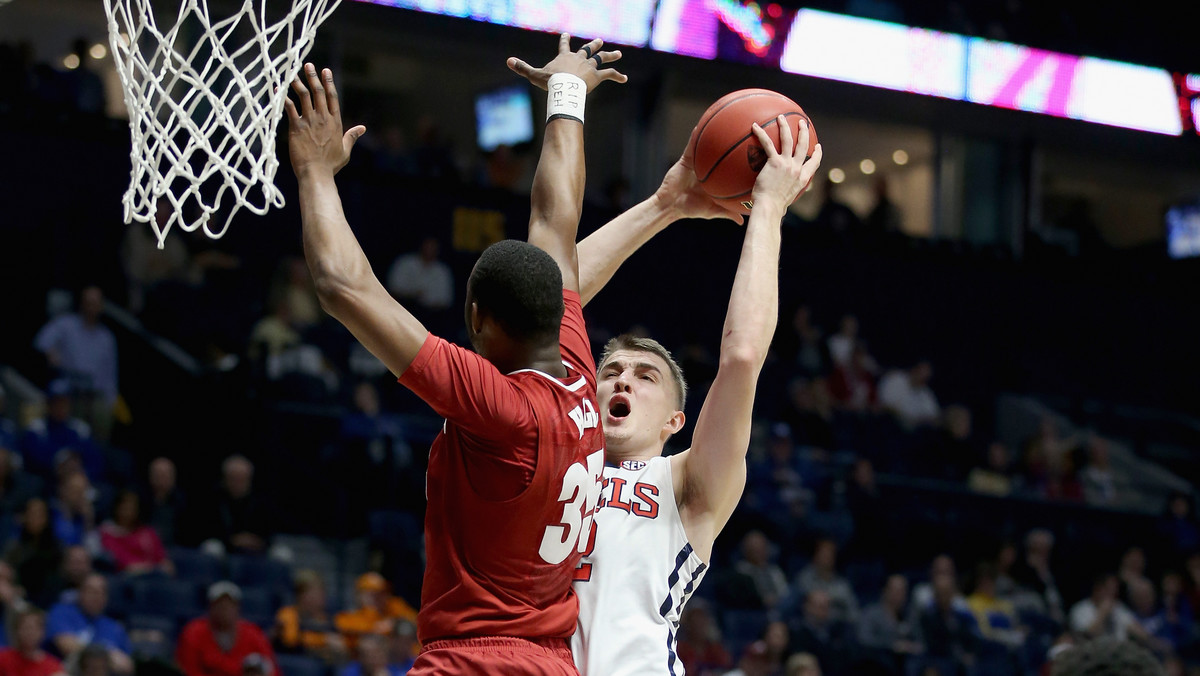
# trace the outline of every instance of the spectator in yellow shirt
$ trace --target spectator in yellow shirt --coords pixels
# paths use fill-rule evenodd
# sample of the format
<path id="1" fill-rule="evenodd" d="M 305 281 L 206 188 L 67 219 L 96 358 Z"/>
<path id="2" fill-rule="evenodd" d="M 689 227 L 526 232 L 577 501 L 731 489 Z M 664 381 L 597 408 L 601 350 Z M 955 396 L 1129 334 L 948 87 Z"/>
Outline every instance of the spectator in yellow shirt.
<path id="1" fill-rule="evenodd" d="M 418 612 L 402 598 L 390 595 L 387 581 L 379 573 L 369 572 L 359 577 L 356 583 L 359 605 L 357 609 L 338 613 L 335 619 L 335 625 L 351 648 L 355 646 L 359 637 L 369 634 L 388 635 L 394 631 L 397 620 L 406 620 L 415 624 Z"/>
<path id="2" fill-rule="evenodd" d="M 274 637 L 279 652 L 308 654 L 330 662 L 340 662 L 346 656 L 346 644 L 326 610 L 326 593 L 323 581 L 314 570 L 299 570 L 294 577 L 295 604 L 280 609 L 277 614 Z"/>

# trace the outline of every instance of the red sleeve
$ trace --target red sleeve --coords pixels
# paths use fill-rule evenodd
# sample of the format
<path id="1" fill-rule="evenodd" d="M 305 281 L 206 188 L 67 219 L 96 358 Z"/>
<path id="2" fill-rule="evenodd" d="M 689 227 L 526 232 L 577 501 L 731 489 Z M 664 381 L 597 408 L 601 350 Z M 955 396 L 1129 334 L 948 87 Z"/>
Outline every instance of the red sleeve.
<path id="1" fill-rule="evenodd" d="M 536 425 L 533 410 L 525 394 L 488 361 L 477 354 L 430 334 L 412 363 L 398 380 L 419 396 L 440 415 L 472 435 L 482 439 L 511 441 L 518 432 L 531 430 Z"/>
<path id="2" fill-rule="evenodd" d="M 273 649 L 265 634 L 260 628 L 250 623 L 248 627 L 251 633 L 255 647 L 254 651 L 268 658 L 272 667 L 272 674 L 278 674 L 280 673 Z"/>
<path id="3" fill-rule="evenodd" d="M 189 676 L 201 673 L 198 661 L 198 647 L 196 643 L 195 624 L 189 623 L 184 629 L 178 640 L 175 659 L 181 671 Z"/>
<path id="4" fill-rule="evenodd" d="M 596 368 L 583 316 L 581 299 L 577 292 L 563 289 L 564 313 L 560 331 L 560 348 L 564 359 L 593 378 Z"/>

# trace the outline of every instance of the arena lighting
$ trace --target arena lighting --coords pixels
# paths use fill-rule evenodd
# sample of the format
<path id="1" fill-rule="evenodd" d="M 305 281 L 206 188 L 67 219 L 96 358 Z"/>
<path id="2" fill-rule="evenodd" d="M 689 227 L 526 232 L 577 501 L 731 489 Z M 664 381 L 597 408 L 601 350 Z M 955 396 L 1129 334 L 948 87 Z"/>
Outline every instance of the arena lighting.
<path id="1" fill-rule="evenodd" d="M 907 152 L 901 149 L 897 149 L 897 150 L 893 152 L 892 157 L 894 163 L 901 166 L 907 164 L 909 157 Z"/>
<path id="2" fill-rule="evenodd" d="M 96 43 L 89 49 L 89 55 L 94 59 L 99 60 L 105 58 L 108 52 L 107 47 L 101 43 Z"/>
<path id="3" fill-rule="evenodd" d="M 1165 70 L 1092 57 L 1067 55 L 1018 45 L 808 9 L 793 10 L 756 0 L 575 0 L 357 0 L 521 28 L 553 32 L 566 31 L 578 38 L 597 36 L 619 44 L 708 59 L 732 61 L 780 69 L 785 72 L 1163 134 L 1177 135 L 1200 128 L 1200 108 L 1194 95 L 1200 88 L 1200 75 L 1173 74 Z"/>
<path id="4" fill-rule="evenodd" d="M 876 169 L 876 166 L 873 160 L 869 159 L 864 159 L 860 162 L 859 167 L 861 172 L 866 175 L 870 175 L 874 173 Z"/>
<path id="5" fill-rule="evenodd" d="M 63 58 L 62 63 L 65 68 L 69 70 L 74 70 L 80 66 L 80 60 L 78 56 L 74 54 L 70 54 Z"/>
<path id="6" fill-rule="evenodd" d="M 842 183 L 845 179 L 845 172 L 841 169 L 836 167 L 829 170 L 828 175 L 829 180 L 833 183 L 838 184 Z"/>

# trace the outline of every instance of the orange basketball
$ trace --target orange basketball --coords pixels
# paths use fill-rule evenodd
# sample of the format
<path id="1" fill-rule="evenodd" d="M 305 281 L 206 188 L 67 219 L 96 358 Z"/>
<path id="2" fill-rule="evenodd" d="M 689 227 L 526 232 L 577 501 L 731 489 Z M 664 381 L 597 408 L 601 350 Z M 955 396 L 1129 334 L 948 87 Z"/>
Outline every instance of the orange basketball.
<path id="1" fill-rule="evenodd" d="M 752 206 L 751 193 L 758 173 L 766 163 L 766 154 L 750 127 L 756 121 L 773 141 L 778 151 L 780 146 L 777 116 L 783 115 L 788 122 L 795 142 L 799 143 L 799 124 L 801 119 L 808 121 L 810 136 L 806 157 L 811 155 L 817 143 L 817 135 L 810 119 L 794 101 L 776 92 L 762 89 L 744 89 L 727 94 L 709 107 L 697 124 L 693 167 L 698 180 L 707 194 L 729 208 L 748 215 Z"/>

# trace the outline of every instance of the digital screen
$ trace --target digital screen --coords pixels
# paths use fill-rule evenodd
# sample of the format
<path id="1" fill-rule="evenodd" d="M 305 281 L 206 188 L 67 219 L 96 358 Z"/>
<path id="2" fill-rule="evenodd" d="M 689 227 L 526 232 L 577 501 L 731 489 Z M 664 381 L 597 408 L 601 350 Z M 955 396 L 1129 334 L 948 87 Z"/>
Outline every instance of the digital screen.
<path id="1" fill-rule="evenodd" d="M 781 61 L 781 68 L 788 72 L 902 91 L 956 99 L 964 98 L 965 82 L 966 39 L 961 36 L 878 21 L 861 19 L 813 10 L 800 10 L 791 29 Z"/>
<path id="2" fill-rule="evenodd" d="M 552 32 L 569 32 L 573 37 L 590 39 L 598 37 L 606 41 L 632 46 L 645 46 L 649 41 L 656 0 L 498 0 L 361 0 L 378 4 L 532 30 Z"/>
<path id="3" fill-rule="evenodd" d="M 1200 202 L 1176 206 L 1168 210 L 1166 219 L 1168 254 L 1171 258 L 1178 259 L 1200 256 Z"/>
<path id="4" fill-rule="evenodd" d="M 1024 111 L 1137 130 L 1174 135 L 1200 130 L 1200 75 L 1171 74 L 1166 70 L 1089 57 L 1073 56 L 1017 45 L 807 9 L 795 10 L 759 0 L 429 0 L 359 0 L 367 2 L 533 30 L 571 33 L 576 39 L 599 37 L 611 42 L 687 56 L 778 68 L 791 73 Z"/>
<path id="5" fill-rule="evenodd" d="M 515 86 L 478 96 L 475 101 L 478 146 L 485 151 L 491 151 L 501 145 L 511 146 L 532 141 L 534 137 L 533 117 L 531 100 L 528 88 L 524 86 Z"/>

